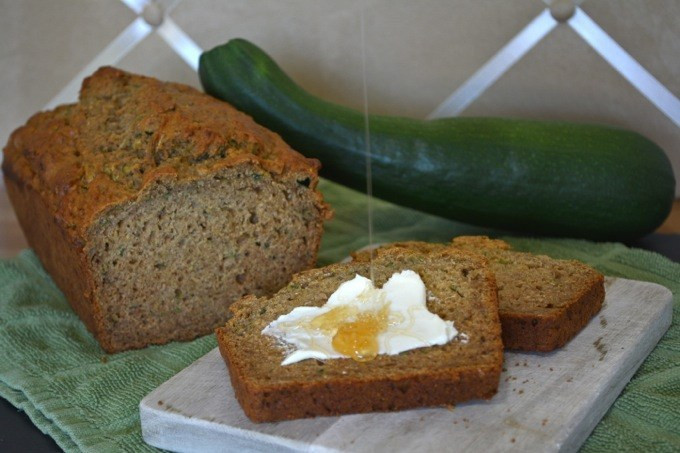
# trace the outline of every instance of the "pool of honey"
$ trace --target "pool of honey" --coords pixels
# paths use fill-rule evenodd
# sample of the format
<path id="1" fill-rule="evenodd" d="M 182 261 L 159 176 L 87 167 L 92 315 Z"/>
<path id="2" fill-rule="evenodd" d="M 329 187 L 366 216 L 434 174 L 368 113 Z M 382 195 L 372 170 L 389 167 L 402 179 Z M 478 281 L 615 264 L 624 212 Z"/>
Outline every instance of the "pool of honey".
<path id="1" fill-rule="evenodd" d="M 388 328 L 389 322 L 389 305 L 385 304 L 381 309 L 374 311 L 359 312 L 358 308 L 345 306 L 338 307 L 314 318 L 309 323 L 312 328 L 328 332 L 336 331 L 332 339 L 332 346 L 339 353 L 358 361 L 368 361 L 374 359 L 379 351 L 378 336 Z"/>

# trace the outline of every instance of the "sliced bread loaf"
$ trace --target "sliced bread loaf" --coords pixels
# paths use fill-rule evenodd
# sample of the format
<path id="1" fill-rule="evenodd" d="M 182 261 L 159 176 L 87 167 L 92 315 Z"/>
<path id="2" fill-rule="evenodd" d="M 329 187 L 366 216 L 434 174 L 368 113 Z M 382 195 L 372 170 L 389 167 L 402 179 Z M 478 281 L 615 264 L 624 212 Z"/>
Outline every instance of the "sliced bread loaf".
<path id="1" fill-rule="evenodd" d="M 295 152 L 277 135 L 256 124 L 251 118 L 222 102 L 185 85 L 164 82 L 111 68 L 102 68 L 84 81 L 78 103 L 38 113 L 13 133 L 4 151 L 3 172 L 9 196 L 29 243 L 76 312 L 108 353 L 176 340 L 185 340 L 211 332 L 228 318 L 228 304 L 246 294 L 268 295 L 286 284 L 294 272 L 314 266 L 328 208 L 317 189 L 319 163 Z"/>
<path id="2" fill-rule="evenodd" d="M 499 307 L 503 342 L 506 349 L 537 351 L 551 351 L 564 345 L 580 331 L 601 308 L 604 298 L 604 278 L 600 273 L 580 262 L 573 260 L 558 260 L 542 255 L 536 255 L 510 250 L 510 245 L 503 241 L 481 236 L 462 236 L 453 239 L 451 244 L 439 244 L 413 241 L 390 244 L 374 251 L 375 257 L 393 248 L 416 250 L 425 254 L 452 248 L 463 249 L 484 255 L 496 277 L 498 287 Z M 354 260 L 367 261 L 371 255 L 365 251 L 352 254 Z"/>
<path id="3" fill-rule="evenodd" d="M 492 397 L 497 389 L 502 363 L 502 349 L 495 283 L 484 257 L 452 249 L 426 255 L 406 250 L 388 250 L 373 261 L 374 282 L 379 288 L 395 272 L 411 269 L 420 275 L 428 291 L 427 309 L 445 319 L 453 321 L 457 330 L 464 333 L 465 341 L 455 339 L 446 344 L 407 351 L 397 355 L 379 355 L 371 361 L 361 362 L 346 358 L 321 361 L 312 359 L 282 366 L 287 350 L 273 338 L 261 333 L 268 324 L 299 306 L 322 306 L 342 282 L 350 280 L 357 274 L 370 276 L 369 262 L 357 262 L 331 265 L 297 274 L 289 284 L 270 298 L 249 296 L 232 305 L 233 317 L 216 332 L 220 350 L 227 364 L 236 396 L 248 417 L 257 422 L 374 411 L 390 411 L 423 406 L 448 405 L 471 399 Z"/>

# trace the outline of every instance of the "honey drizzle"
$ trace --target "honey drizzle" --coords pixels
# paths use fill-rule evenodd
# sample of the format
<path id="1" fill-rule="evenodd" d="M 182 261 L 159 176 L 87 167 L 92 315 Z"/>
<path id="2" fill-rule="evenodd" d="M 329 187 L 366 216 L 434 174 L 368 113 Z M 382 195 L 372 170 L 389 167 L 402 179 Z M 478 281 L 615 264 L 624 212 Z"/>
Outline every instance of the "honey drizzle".
<path id="1" fill-rule="evenodd" d="M 372 160 L 370 140 L 370 124 L 368 110 L 368 95 L 366 71 L 365 28 L 365 16 L 366 2 L 364 1 L 361 9 L 360 24 L 360 34 L 362 62 L 362 72 L 364 127 L 366 179 L 367 209 L 368 235 L 369 259 L 369 278 L 375 285 L 374 274 L 373 257 L 374 253 L 373 248 L 373 202 L 372 173 L 371 160 Z"/>
<path id="2" fill-rule="evenodd" d="M 379 309 L 361 311 L 357 306 L 339 306 L 317 316 L 306 322 L 306 327 L 332 334 L 332 346 L 335 351 L 357 361 L 368 361 L 374 359 L 379 354 L 379 344 L 378 339 L 379 335 L 387 330 L 391 322 L 396 321 L 390 319 L 390 304 L 381 293 Z M 372 297 L 376 290 L 368 290 L 356 297 L 360 302 L 365 302 Z"/>
<path id="3" fill-rule="evenodd" d="M 332 345 L 334 350 L 343 355 L 358 361 L 368 361 L 374 359 L 379 353 L 378 336 L 388 328 L 389 322 L 389 304 L 384 304 L 379 310 L 360 312 L 356 307 L 340 306 L 314 318 L 309 322 L 309 326 L 315 329 L 328 332 L 335 332 L 332 338 Z"/>

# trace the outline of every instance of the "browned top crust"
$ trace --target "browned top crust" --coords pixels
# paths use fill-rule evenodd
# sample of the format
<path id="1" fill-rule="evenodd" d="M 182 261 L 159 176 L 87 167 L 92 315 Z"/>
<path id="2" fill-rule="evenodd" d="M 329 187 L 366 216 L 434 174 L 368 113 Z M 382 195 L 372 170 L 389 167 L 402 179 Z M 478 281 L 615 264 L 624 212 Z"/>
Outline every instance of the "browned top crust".
<path id="1" fill-rule="evenodd" d="M 159 179 L 188 180 L 204 178 L 225 168 L 248 162 L 256 163 L 264 170 L 277 175 L 291 174 L 314 190 L 318 181 L 317 174 L 320 164 L 317 160 L 306 158 L 292 149 L 276 134 L 256 124 L 251 118 L 225 103 L 184 85 L 132 74 L 110 67 L 102 67 L 83 82 L 78 103 L 58 107 L 52 111 L 38 113 L 12 134 L 4 151 L 3 169 L 5 176 L 20 184 L 28 184 L 39 192 L 60 223 L 73 235 L 83 237 L 97 215 L 109 207 L 136 199 Z"/>
<path id="2" fill-rule="evenodd" d="M 481 235 L 477 236 L 462 236 L 454 237 L 451 242 L 453 246 L 469 250 L 487 249 L 496 250 L 510 250 L 511 248 L 507 242 L 497 239 L 493 239 L 487 236 Z"/>

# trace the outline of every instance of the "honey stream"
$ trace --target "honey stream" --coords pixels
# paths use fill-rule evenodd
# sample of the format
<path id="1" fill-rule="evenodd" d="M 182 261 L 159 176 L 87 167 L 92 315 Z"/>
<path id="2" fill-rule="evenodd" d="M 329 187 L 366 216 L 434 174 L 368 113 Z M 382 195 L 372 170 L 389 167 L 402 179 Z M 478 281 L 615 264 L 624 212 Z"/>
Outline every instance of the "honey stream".
<path id="1" fill-rule="evenodd" d="M 385 304 L 379 311 L 361 312 L 355 307 L 344 306 L 335 308 L 312 319 L 309 323 L 310 328 L 326 331 L 335 331 L 332 341 L 332 346 L 336 351 L 357 361 L 368 361 L 374 359 L 379 352 L 378 335 L 388 328 L 389 305 Z M 366 4 L 365 0 L 361 10 L 361 22 L 360 26 L 361 42 L 364 128 L 367 208 L 368 246 L 370 251 L 369 270 L 369 278 L 375 285 L 373 259 L 373 202 L 370 133 L 366 69 L 365 32 L 365 14 Z"/>
<path id="2" fill-rule="evenodd" d="M 369 278 L 375 284 L 374 276 L 373 255 L 373 199 L 372 178 L 371 157 L 372 159 L 370 139 L 370 125 L 368 107 L 368 100 L 366 53 L 365 20 L 366 1 L 364 1 L 361 9 L 360 24 L 362 68 L 363 101 L 365 152 L 366 182 L 367 206 L 368 244 L 370 256 L 369 263 Z"/>

